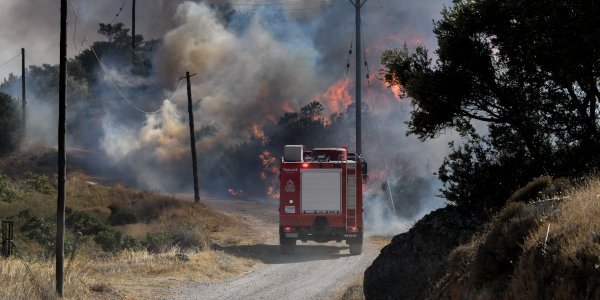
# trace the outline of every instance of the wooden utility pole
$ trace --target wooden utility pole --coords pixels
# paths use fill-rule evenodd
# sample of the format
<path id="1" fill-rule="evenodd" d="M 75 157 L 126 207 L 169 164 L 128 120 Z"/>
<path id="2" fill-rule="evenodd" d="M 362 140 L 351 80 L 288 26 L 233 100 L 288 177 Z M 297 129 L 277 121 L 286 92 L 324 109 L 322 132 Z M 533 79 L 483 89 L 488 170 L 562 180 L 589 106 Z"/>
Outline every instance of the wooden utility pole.
<path id="1" fill-rule="evenodd" d="M 356 78 L 356 92 L 355 96 L 356 122 L 356 155 L 357 157 L 362 154 L 362 137 L 361 115 L 362 111 L 361 94 L 361 85 L 362 81 L 361 68 L 361 60 L 360 56 L 361 52 L 361 7 L 365 4 L 367 0 L 349 0 L 350 3 L 355 6 L 356 10 Z"/>
<path id="2" fill-rule="evenodd" d="M 67 42 L 67 0 L 61 0 L 60 51 L 59 84 L 59 113 L 58 136 L 58 180 L 57 203 L 57 214 L 56 253 L 56 289 L 59 296 L 63 298 L 64 284 L 64 246 L 65 212 L 65 186 L 66 164 L 65 138 L 66 132 L 66 102 Z"/>
<path id="3" fill-rule="evenodd" d="M 22 124 L 22 129 L 23 135 L 25 134 L 26 126 L 26 94 L 25 83 L 26 79 L 25 74 L 25 48 L 22 48 L 21 52 L 22 60 L 22 120 L 21 118 Z"/>
<path id="4" fill-rule="evenodd" d="M 190 132 L 190 137 L 192 160 L 193 173 L 194 187 L 194 201 L 197 205 L 200 201 L 198 176 L 197 171 L 197 162 L 196 145 L 195 136 L 194 121 L 192 103 L 192 97 L 191 90 L 190 77 L 197 74 L 190 75 L 189 72 L 186 72 L 187 87 L 188 105 L 189 122 Z"/>
<path id="5" fill-rule="evenodd" d="M 133 0 L 132 5 L 132 49 L 135 50 L 135 34 L 136 36 L 135 27 L 135 19 L 136 11 L 135 13 L 136 7 L 136 0 Z"/>

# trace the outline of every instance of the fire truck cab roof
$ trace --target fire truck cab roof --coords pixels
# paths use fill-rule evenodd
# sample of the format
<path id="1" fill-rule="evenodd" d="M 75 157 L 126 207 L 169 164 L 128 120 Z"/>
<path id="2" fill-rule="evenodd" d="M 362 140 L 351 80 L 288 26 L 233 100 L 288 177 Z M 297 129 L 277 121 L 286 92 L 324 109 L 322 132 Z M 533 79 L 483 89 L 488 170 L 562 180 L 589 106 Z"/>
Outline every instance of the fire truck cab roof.
<path id="1" fill-rule="evenodd" d="M 339 161 L 348 161 L 348 156 L 347 149 L 343 148 L 316 148 L 311 151 L 307 151 L 305 157 L 305 161 L 316 161 L 320 162 Z"/>

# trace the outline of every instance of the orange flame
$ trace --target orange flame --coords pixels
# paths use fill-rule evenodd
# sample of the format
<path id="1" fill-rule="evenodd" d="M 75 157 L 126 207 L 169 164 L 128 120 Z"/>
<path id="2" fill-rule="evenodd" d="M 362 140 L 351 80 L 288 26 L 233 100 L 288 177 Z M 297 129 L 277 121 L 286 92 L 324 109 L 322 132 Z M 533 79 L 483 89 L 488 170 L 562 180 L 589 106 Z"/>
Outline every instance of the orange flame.
<path id="1" fill-rule="evenodd" d="M 401 95 L 403 91 L 402 87 L 400 85 L 396 84 L 397 85 L 392 85 L 391 88 L 393 92 L 394 97 L 399 101 L 402 101 Z"/>
<path id="2" fill-rule="evenodd" d="M 277 159 L 267 150 L 264 150 L 262 154 L 259 155 L 259 158 L 263 167 L 263 170 L 261 170 L 260 175 L 261 180 L 266 181 L 268 185 L 266 193 L 269 198 L 274 199 L 279 199 L 279 192 L 277 187 L 278 183 L 278 179 L 279 171 L 275 163 Z"/>
<path id="3" fill-rule="evenodd" d="M 318 100 L 324 101 L 327 108 L 331 113 L 338 113 L 342 111 L 349 106 L 352 102 L 351 96 L 348 91 L 346 83 L 344 79 L 340 79 L 328 88 L 328 90 L 322 94 L 315 97 Z"/>
<path id="4" fill-rule="evenodd" d="M 265 135 L 264 131 L 262 128 L 262 126 L 255 123 L 253 123 L 251 127 L 252 131 L 254 137 L 260 140 L 261 140 L 262 145 L 264 145 L 267 143 L 268 139 Z"/>

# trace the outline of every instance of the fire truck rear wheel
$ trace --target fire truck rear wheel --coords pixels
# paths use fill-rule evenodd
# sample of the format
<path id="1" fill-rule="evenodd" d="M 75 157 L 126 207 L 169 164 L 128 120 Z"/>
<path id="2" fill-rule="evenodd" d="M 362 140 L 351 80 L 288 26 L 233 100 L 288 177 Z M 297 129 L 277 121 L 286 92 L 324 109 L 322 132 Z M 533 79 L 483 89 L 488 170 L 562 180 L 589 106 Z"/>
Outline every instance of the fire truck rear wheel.
<path id="1" fill-rule="evenodd" d="M 358 242 L 360 243 L 351 243 L 349 244 L 350 250 L 350 254 L 355 255 L 360 255 L 362 252 L 362 242 Z"/>
<path id="2" fill-rule="evenodd" d="M 281 237 L 280 240 L 280 247 L 283 254 L 293 254 L 295 249 L 296 243 L 296 239 L 290 238 L 285 238 Z"/>

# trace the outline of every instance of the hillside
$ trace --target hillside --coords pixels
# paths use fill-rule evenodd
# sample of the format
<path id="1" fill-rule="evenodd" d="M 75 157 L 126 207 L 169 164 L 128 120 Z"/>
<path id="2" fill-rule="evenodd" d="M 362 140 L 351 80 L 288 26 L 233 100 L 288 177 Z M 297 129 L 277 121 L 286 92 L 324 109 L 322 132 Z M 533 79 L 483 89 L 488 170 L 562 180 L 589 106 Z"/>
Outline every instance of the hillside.
<path id="1" fill-rule="evenodd" d="M 457 213 L 457 209 L 449 207 L 433 212 L 415 224 L 411 230 L 395 237 L 365 273 L 364 288 L 368 299 L 516 299 L 600 299 L 600 218 L 600 179 L 593 179 L 557 197 L 532 192 L 542 179 L 537 180 L 516 192 L 505 207 L 486 224 L 476 231 L 463 224 L 471 222 L 468 216 Z M 464 240 L 465 236 L 472 236 L 468 240 Z M 532 195 L 535 200 L 528 200 Z"/>
<path id="2" fill-rule="evenodd" d="M 120 183 L 110 184 L 100 182 L 78 169 L 76 152 L 67 180 L 65 258 L 65 297 L 70 298 L 139 298 L 158 297 L 166 286 L 174 286 L 192 281 L 226 278 L 248 271 L 257 261 L 221 251 L 213 250 L 214 246 L 236 246 L 259 242 L 255 231 L 233 217 L 217 212 L 202 204 L 195 205 L 188 200 L 173 196 L 131 189 Z M 39 147 L 34 150 L 19 152 L 0 160 L 0 218 L 14 220 L 15 251 L 13 256 L 0 265 L 0 281 L 7 283 L 0 293 L 0 298 L 54 298 L 54 246 L 56 211 L 55 175 L 56 151 L 51 148 Z M 78 153 L 83 158 L 86 153 Z"/>

